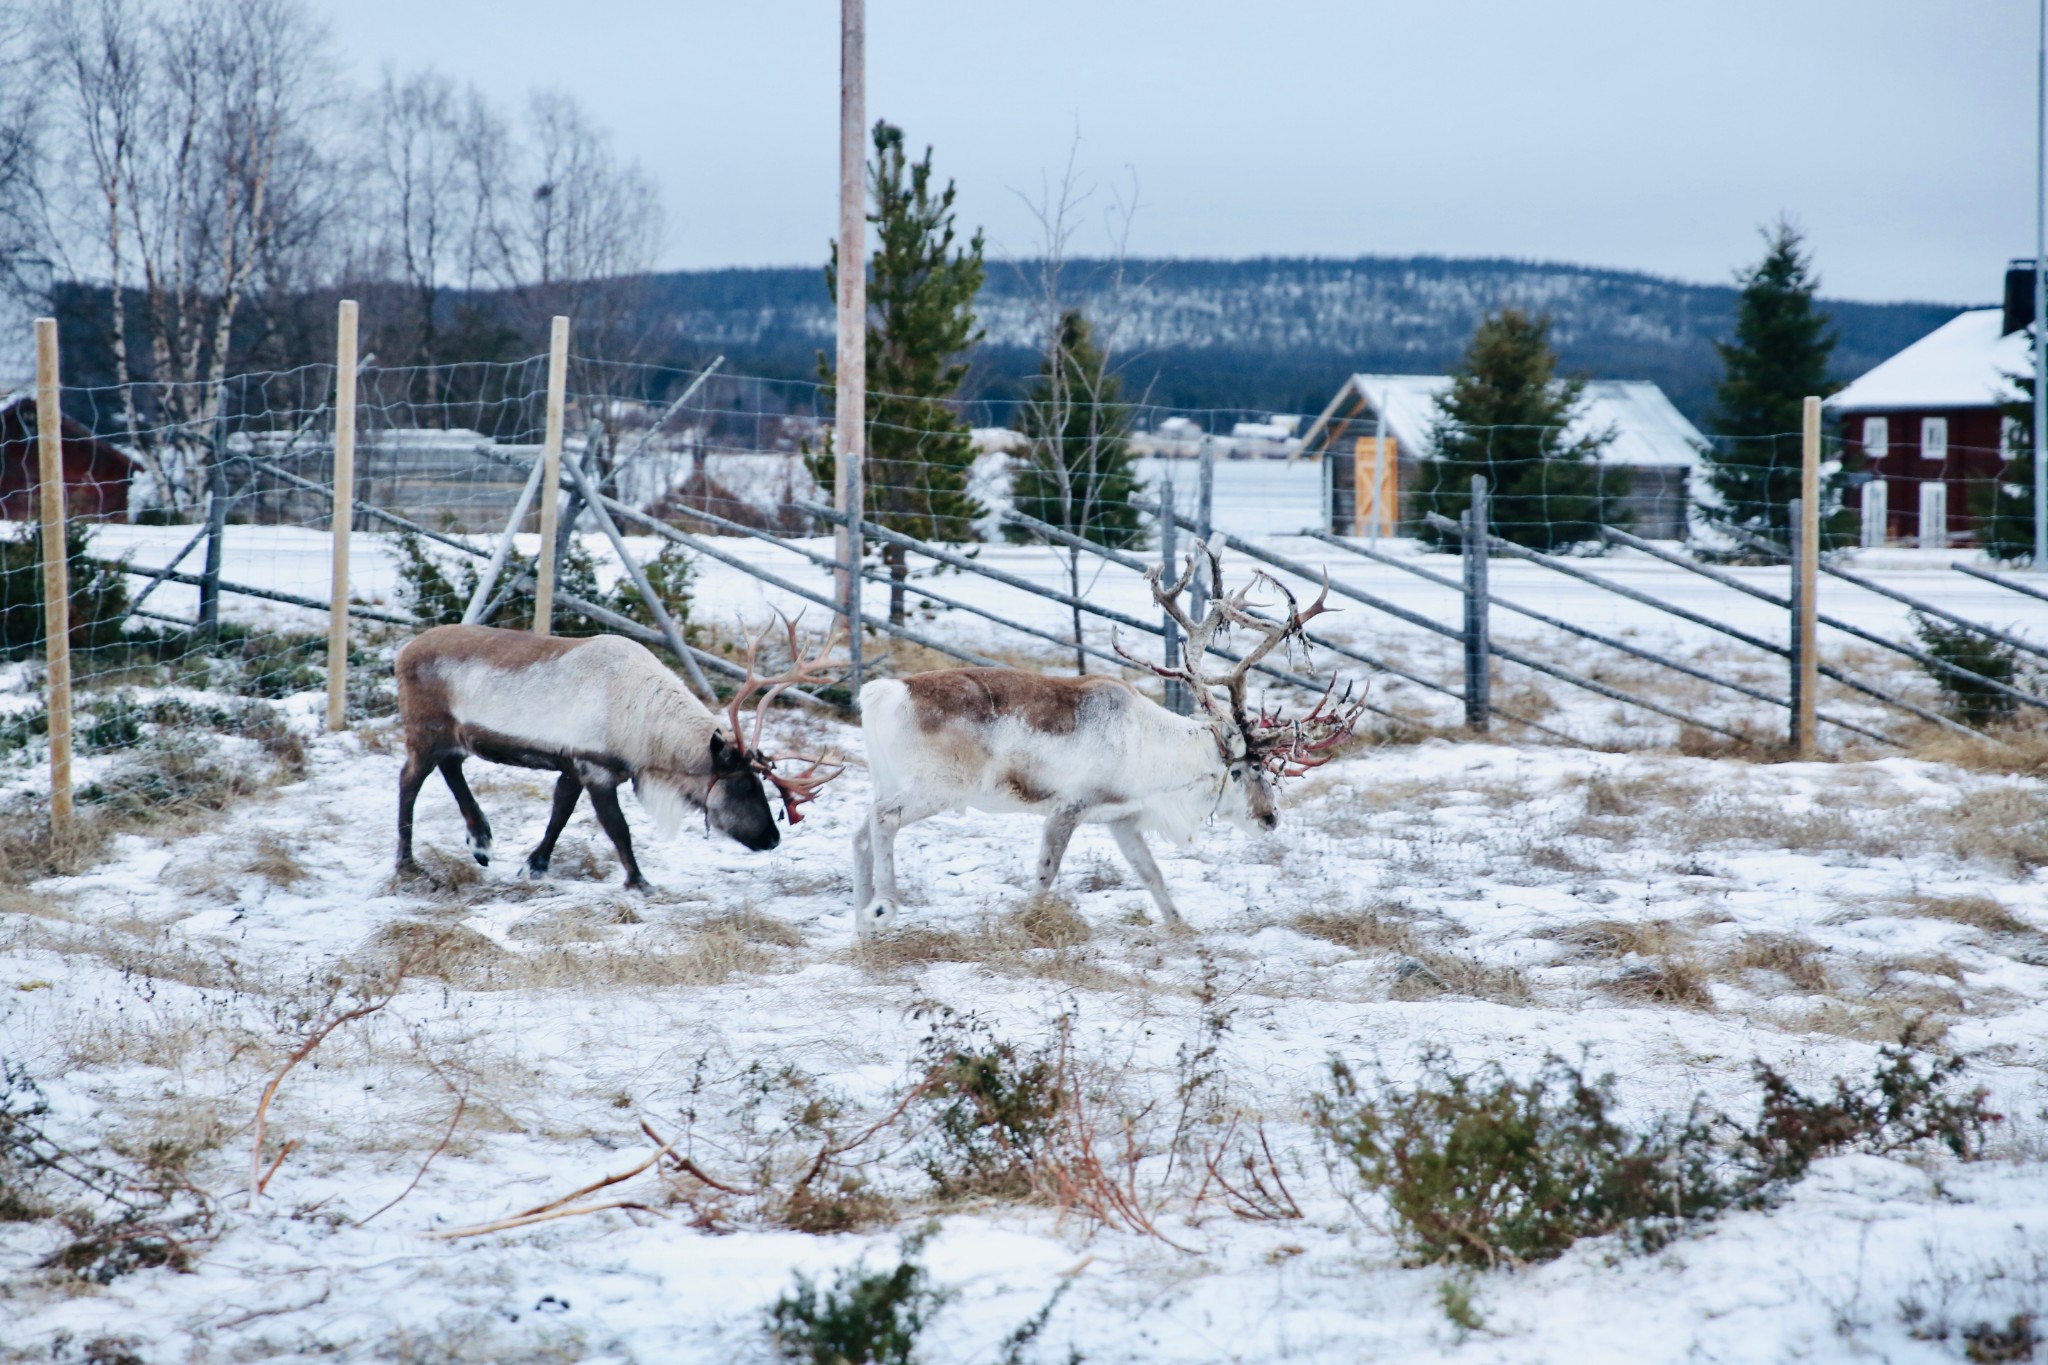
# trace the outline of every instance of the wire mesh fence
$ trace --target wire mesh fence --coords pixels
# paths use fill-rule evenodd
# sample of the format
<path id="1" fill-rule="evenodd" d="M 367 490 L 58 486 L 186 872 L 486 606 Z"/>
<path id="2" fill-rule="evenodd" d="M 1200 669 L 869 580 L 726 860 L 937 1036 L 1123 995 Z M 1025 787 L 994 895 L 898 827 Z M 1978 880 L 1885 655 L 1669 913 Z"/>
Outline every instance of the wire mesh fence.
<path id="1" fill-rule="evenodd" d="M 1419 458 L 1342 433 L 1306 457 L 1292 425 L 1253 414 L 1116 405 L 1076 423 L 1021 398 L 916 406 L 875 401 L 866 513 L 873 524 L 862 599 L 886 669 L 959 661 L 1095 670 L 1121 667 L 1121 651 L 1164 648 L 1141 568 L 1161 563 L 1167 495 L 1180 542 L 1218 531 L 1298 593 L 1332 570 L 1359 612 L 1286 680 L 1316 686 L 1342 673 L 1378 678 L 1382 714 L 1440 726 L 1470 718 L 1469 587 L 1455 567 L 1418 570 L 1436 550 L 1456 554 L 1472 473 L 1487 480 L 1489 534 L 1567 564 L 1603 554 L 1603 577 L 1664 576 L 1635 599 L 1531 561 L 1496 571 L 1503 625 L 1491 647 L 1496 712 L 1530 738 L 1585 735 L 1588 717 L 1536 701 L 1518 677 L 1560 682 L 1660 725 L 1754 734 L 1782 722 L 1684 703 L 1571 651 L 1605 650 L 1732 694 L 1722 701 L 1767 716 L 1784 705 L 1784 506 L 1802 471 L 1797 439 L 1719 442 L 1682 467 L 1561 456 L 1562 433 L 1512 427 L 1463 432 L 1458 458 Z M 73 652 L 83 686 L 219 683 L 283 701 L 321 686 L 334 536 L 335 367 L 310 366 L 195 385 L 62 390 Z M 829 387 L 812 382 L 571 358 L 567 369 L 555 631 L 624 631 L 674 653 L 665 615 L 703 666 L 777 610 L 821 619 L 835 608 Z M 364 661 L 410 629 L 458 619 L 530 627 L 540 569 L 538 474 L 547 423 L 547 357 L 513 363 L 358 369 L 354 474 L 343 501 L 356 544 L 348 581 Z M 1982 575 L 1981 560 L 2032 542 L 2014 523 L 2031 498 L 2013 449 L 1874 442 L 1868 422 L 1849 422 L 1821 448 L 1823 547 L 1862 547 L 1861 566 L 1886 573 L 1892 550 L 1946 551 L 1913 563 L 1979 568 L 1913 600 L 1967 601 L 1952 616 L 2024 640 L 2048 638 L 2042 603 Z M 0 649 L 28 661 L 42 650 L 32 509 L 33 401 L 0 401 L 5 467 Z M 1903 640 L 1912 603 L 1835 578 L 1830 639 Z M 1881 708 L 1844 676 L 1829 685 L 1843 733 L 1887 735 Z M 1751 591 L 1722 590 L 1656 567 L 1650 550 L 1679 542 Z M 353 715 L 389 706 L 389 679 L 371 666 L 349 684 Z M 1922 713 L 1943 705 L 1933 683 L 1912 694 Z M 1734 638 L 1741 661 L 1705 661 Z M 602 530 L 590 496 L 609 510 L 616 538 Z"/>

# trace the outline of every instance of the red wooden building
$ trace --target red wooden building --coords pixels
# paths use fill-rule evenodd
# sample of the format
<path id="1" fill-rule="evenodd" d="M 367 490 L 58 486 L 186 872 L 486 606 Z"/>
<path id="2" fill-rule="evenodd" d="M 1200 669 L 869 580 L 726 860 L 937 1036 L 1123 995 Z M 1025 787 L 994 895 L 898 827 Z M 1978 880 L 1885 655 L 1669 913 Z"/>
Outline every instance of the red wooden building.
<path id="1" fill-rule="evenodd" d="M 1933 548 L 1973 545 L 1991 490 L 2008 459 L 2001 406 L 2018 396 L 2011 376 L 2031 373 L 2031 262 L 2024 263 L 2025 290 L 2008 289 L 2006 307 L 1967 310 L 1854 381 L 1827 401 L 1827 407 L 1839 417 L 1844 448 L 1852 468 L 1860 464 L 1875 476 L 1848 494 L 1850 502 L 1861 507 L 1863 545 L 1904 544 Z"/>
<path id="2" fill-rule="evenodd" d="M 127 516 L 129 485 L 136 464 L 122 449 L 95 437 L 77 421 L 66 419 L 62 423 L 61 444 L 68 517 L 92 520 L 124 520 Z M 37 412 L 32 391 L 0 394 L 0 521 L 23 521 L 37 518 L 40 475 Z"/>

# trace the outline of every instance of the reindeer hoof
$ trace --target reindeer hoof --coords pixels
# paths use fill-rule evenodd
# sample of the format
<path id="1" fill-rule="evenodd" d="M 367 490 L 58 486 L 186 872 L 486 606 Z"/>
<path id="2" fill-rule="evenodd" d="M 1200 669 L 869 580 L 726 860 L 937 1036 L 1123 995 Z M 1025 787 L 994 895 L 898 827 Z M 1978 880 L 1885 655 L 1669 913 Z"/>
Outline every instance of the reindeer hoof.
<path id="1" fill-rule="evenodd" d="M 893 901 L 877 897 L 855 912 L 854 921 L 857 936 L 863 939 L 870 937 L 886 925 L 893 922 L 898 912 L 898 907 Z"/>
<path id="2" fill-rule="evenodd" d="M 654 888 L 645 878 L 634 877 L 627 880 L 624 884 L 624 890 L 645 894 L 652 892 Z"/>
<path id="3" fill-rule="evenodd" d="M 549 860 L 530 860 L 524 864 L 522 875 L 526 880 L 539 881 L 546 879 L 550 864 Z"/>
<path id="4" fill-rule="evenodd" d="M 473 838 L 466 840 L 476 862 L 481 866 L 490 866 L 491 842 L 488 838 L 480 842 Z"/>
<path id="5" fill-rule="evenodd" d="M 395 881 L 406 882 L 430 880 L 429 874 L 415 859 L 408 857 L 397 861 L 394 870 Z"/>

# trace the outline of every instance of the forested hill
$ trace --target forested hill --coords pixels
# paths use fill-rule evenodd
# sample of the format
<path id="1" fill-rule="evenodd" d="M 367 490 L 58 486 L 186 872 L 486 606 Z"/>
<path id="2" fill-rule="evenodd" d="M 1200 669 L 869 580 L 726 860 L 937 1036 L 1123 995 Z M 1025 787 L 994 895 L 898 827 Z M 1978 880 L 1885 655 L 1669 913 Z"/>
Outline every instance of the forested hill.
<path id="1" fill-rule="evenodd" d="M 1165 260 L 1128 262 L 1119 349 L 1127 364 L 1127 392 L 1170 406 L 1317 412 L 1351 371 L 1439 372 L 1454 360 L 1484 313 L 1508 305 L 1550 314 L 1566 369 L 1594 377 L 1653 379 L 1688 416 L 1704 414 L 1720 367 L 1713 343 L 1732 332 L 1737 295 L 1734 287 L 1694 285 L 1626 271 L 1510 260 L 1364 257 L 1356 259 Z M 721 350 L 737 370 L 791 377 L 813 377 L 818 350 L 830 347 L 834 321 L 820 268 L 765 268 L 667 273 L 648 279 L 643 320 L 666 358 L 684 363 Z M 989 336 L 973 382 L 982 392 L 1001 393 L 1030 371 L 1038 289 L 1035 264 L 991 263 L 979 310 Z M 1832 371 L 1844 383 L 1950 318 L 1957 305 L 1829 301 L 1826 306 L 1841 336 Z M 1066 288 L 1099 315 L 1111 311 L 1110 270 L 1101 261 L 1070 264 Z"/>

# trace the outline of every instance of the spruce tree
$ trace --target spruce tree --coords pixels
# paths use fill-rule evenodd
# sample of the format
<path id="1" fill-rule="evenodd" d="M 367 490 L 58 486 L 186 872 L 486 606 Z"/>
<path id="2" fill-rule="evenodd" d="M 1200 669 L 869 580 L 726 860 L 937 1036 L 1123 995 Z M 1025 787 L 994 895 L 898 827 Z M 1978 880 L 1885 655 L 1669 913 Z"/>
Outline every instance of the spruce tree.
<path id="1" fill-rule="evenodd" d="M 1061 314 L 1057 335 L 1029 395 L 1021 422 L 1031 447 L 1013 475 L 1012 503 L 1018 511 L 1071 533 L 1117 548 L 1136 548 L 1143 544 L 1143 526 L 1131 499 L 1138 490 L 1136 458 L 1129 445 L 1130 408 L 1120 402 L 1121 383 L 1094 338 L 1092 327 L 1079 309 L 1069 309 Z M 1029 534 L 1012 529 L 1012 539 L 1027 540 Z"/>
<path id="2" fill-rule="evenodd" d="M 1565 433 L 1578 411 L 1585 381 L 1556 378 L 1557 358 L 1549 343 L 1550 319 L 1510 308 L 1483 319 L 1452 376 L 1452 386 L 1437 402 L 1434 457 L 1422 463 L 1419 494 L 1423 508 L 1454 520 L 1470 506 L 1472 475 L 1487 477 L 1490 529 L 1499 536 L 1533 548 L 1550 550 L 1598 540 L 1600 522 L 1613 520 L 1618 510 L 1608 506 L 1607 473 L 1597 460 L 1613 433 L 1603 431 L 1567 441 Z M 1424 522 L 1420 535 L 1434 544 L 1449 539 Z"/>
<path id="3" fill-rule="evenodd" d="M 1720 440 L 1705 452 L 1707 480 L 1723 502 L 1716 521 L 1778 539 L 1788 531 L 1788 503 L 1800 495 L 1803 399 L 1829 392 L 1828 363 L 1838 338 L 1813 300 L 1818 284 L 1798 230 L 1782 218 L 1763 233 L 1767 246 L 1763 259 L 1738 277 L 1741 290 L 1734 340 L 1716 345 L 1726 372 L 1717 386 L 1712 428 Z M 1823 491 L 1823 502 L 1834 503 L 1836 476 Z"/>
<path id="4" fill-rule="evenodd" d="M 1143 544 L 1143 528 L 1131 499 L 1137 490 L 1136 459 L 1129 445 L 1130 411 L 1120 400 L 1121 384 L 1080 309 L 1062 310 L 1029 394 L 1021 425 L 1030 441 L 1028 453 L 1013 473 L 1012 504 L 1017 510 L 1067 532 L 1110 546 L 1129 549 Z M 1082 631 L 1080 549 L 1065 547 L 1069 595 L 1077 600 L 1072 613 L 1077 673 L 1087 673 Z M 1013 525 L 1005 530 L 1011 540 L 1026 541 L 1034 537 Z"/>
<path id="5" fill-rule="evenodd" d="M 2033 374 L 2007 375 L 2019 396 L 2001 405 L 2004 431 L 2004 465 L 1998 478 L 1989 486 L 1988 505 L 1974 509 L 1982 520 L 1981 545 L 1992 559 L 2005 562 L 2028 562 L 2033 558 L 2034 540 Z"/>
<path id="6" fill-rule="evenodd" d="M 877 229 L 877 243 L 869 264 L 868 302 L 865 503 L 868 516 L 881 525 L 927 540 L 957 542 L 975 538 L 973 524 L 986 510 L 967 490 L 976 453 L 969 430 L 948 405 L 968 372 L 963 355 L 982 338 L 972 307 L 984 278 L 983 237 L 978 229 L 964 248 L 955 249 L 953 183 L 934 192 L 931 149 L 915 164 L 907 160 L 902 129 L 878 120 L 873 132 L 874 158 L 869 167 L 870 221 Z M 881 556 L 892 572 L 890 620 L 903 621 L 907 567 L 902 547 L 882 546 Z M 812 473 L 823 488 L 833 486 L 834 457 L 828 448 L 812 460 Z M 825 274 L 828 290 L 836 297 L 840 264 L 835 246 Z M 829 381 L 833 375 L 822 353 L 819 371 Z"/>

